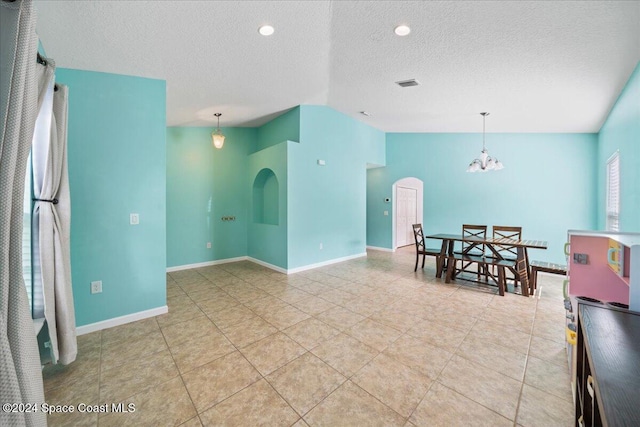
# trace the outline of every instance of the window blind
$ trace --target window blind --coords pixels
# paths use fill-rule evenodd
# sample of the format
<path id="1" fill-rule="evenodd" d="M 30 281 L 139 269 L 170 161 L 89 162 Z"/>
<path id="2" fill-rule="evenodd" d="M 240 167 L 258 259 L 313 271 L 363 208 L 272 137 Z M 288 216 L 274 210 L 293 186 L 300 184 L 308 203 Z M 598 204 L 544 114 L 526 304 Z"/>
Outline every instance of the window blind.
<path id="1" fill-rule="evenodd" d="M 620 181 L 619 158 L 619 152 L 615 152 L 609 159 L 607 163 L 607 182 L 606 205 L 606 227 L 608 231 L 619 231 L 620 192 Z"/>

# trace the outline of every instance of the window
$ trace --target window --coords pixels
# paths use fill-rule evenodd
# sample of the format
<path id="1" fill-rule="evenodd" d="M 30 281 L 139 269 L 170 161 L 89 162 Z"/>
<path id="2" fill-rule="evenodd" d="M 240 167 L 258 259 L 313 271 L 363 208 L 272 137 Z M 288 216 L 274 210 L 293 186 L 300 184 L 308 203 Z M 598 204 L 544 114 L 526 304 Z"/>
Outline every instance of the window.
<path id="1" fill-rule="evenodd" d="M 617 151 L 608 159 L 607 164 L 606 210 L 606 231 L 619 231 L 620 192 L 619 152 Z"/>

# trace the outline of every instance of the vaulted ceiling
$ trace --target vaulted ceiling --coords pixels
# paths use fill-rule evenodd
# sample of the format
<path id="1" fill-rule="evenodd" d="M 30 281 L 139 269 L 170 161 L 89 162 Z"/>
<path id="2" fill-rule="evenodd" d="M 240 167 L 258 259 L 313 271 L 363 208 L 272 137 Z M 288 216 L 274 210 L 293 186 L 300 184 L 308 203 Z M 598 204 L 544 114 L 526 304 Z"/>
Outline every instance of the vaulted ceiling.
<path id="1" fill-rule="evenodd" d="M 640 58 L 640 1 L 202 1 L 65 1 L 35 0 L 38 11 L 38 32 L 47 54 L 61 67 L 164 79 L 167 83 L 167 125 L 172 126 L 213 126 L 215 112 L 222 112 L 221 126 L 256 126 L 299 104 L 324 104 L 386 132 L 479 132 L 483 123 L 478 113 L 488 110 L 487 132 L 597 132 Z M 393 33 L 398 24 L 408 25 L 412 32 L 403 38 Z M 258 27 L 268 23 L 276 29 L 268 38 L 258 33 Z M 395 82 L 415 78 L 421 85 L 401 89 Z"/>

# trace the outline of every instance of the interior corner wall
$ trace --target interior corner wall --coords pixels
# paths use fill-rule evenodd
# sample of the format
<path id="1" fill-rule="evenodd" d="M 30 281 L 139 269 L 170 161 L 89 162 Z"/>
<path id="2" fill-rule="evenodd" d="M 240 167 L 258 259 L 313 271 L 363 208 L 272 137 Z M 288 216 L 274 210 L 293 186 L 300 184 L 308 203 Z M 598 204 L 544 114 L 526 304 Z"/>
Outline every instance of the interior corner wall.
<path id="1" fill-rule="evenodd" d="M 611 155 L 619 149 L 620 163 L 620 215 L 619 219 L 620 231 L 627 232 L 640 232 L 640 68 L 640 62 L 636 67 L 598 134 L 599 148 L 597 167 L 598 179 L 598 202 L 597 206 L 598 228 L 604 230 L 606 226 L 606 200 L 607 162 Z"/>
<path id="2" fill-rule="evenodd" d="M 289 146 L 298 144 L 289 140 L 254 153 L 249 156 L 248 183 L 245 191 L 252 196 L 254 180 L 261 170 L 268 168 L 275 174 L 278 184 L 279 202 L 279 212 L 278 224 L 266 224 L 257 222 L 252 216 L 248 220 L 248 237 L 247 241 L 248 251 L 248 256 L 283 269 L 287 269 L 287 230 L 288 226 L 287 211 L 288 193 L 287 195 L 288 177 L 287 167 Z M 254 211 L 254 205 L 250 206 L 249 213 Z M 253 203 L 253 199 L 249 199 L 251 204 Z"/>
<path id="3" fill-rule="evenodd" d="M 253 152 L 259 151 L 276 144 L 282 143 L 284 141 L 293 141 L 298 142 L 300 139 L 300 107 L 296 107 L 260 126 L 257 130 L 257 142 L 254 146 Z"/>
<path id="4" fill-rule="evenodd" d="M 213 148 L 210 135 L 214 128 L 191 127 L 170 127 L 166 129 L 167 139 L 167 164 L 166 171 L 167 193 L 167 241 L 167 268 L 245 256 L 247 255 L 247 233 L 249 196 L 247 192 L 248 180 L 248 154 L 256 144 L 257 130 L 253 128 L 224 128 L 225 143 L 222 149 Z M 231 216 L 234 220 L 222 220 Z M 210 241 L 211 248 L 206 247 Z"/>
<path id="5" fill-rule="evenodd" d="M 59 68 L 56 72 L 56 81 L 69 86 L 68 143 L 68 161 L 71 201 L 71 258 L 73 289 L 77 327 L 166 305 L 166 279 L 165 214 L 166 202 L 165 179 L 166 92 L 165 81 L 128 76 Z M 103 282 L 103 292 L 91 295 L 90 282 L 98 280 Z M 130 225 L 130 213 L 139 213 L 140 225 Z"/>
<path id="6" fill-rule="evenodd" d="M 392 217 L 383 215 L 384 210 L 391 211 L 391 206 L 383 200 L 392 197 L 392 185 L 397 180 L 406 177 L 416 177 L 424 182 L 423 226 L 425 233 L 460 233 L 462 224 L 473 223 L 492 225 L 523 226 L 523 237 L 548 241 L 548 250 L 531 250 L 531 259 L 565 263 L 563 248 L 568 229 L 594 229 L 596 225 L 596 197 L 593 190 L 596 186 L 597 134 L 486 134 L 489 153 L 498 157 L 506 165 L 504 170 L 484 173 L 467 173 L 466 169 L 470 161 L 480 154 L 482 134 L 462 134 L 388 133 L 387 137 L 386 167 L 368 170 L 367 245 L 388 248 L 392 248 Z"/>
<path id="7" fill-rule="evenodd" d="M 366 164 L 371 161 L 368 153 L 370 145 L 384 145 L 384 133 L 327 107 L 302 105 L 300 109 L 300 143 L 290 145 L 288 167 L 288 268 L 292 269 L 361 254 L 366 251 Z M 319 165 L 317 160 L 324 160 L 325 165 Z"/>

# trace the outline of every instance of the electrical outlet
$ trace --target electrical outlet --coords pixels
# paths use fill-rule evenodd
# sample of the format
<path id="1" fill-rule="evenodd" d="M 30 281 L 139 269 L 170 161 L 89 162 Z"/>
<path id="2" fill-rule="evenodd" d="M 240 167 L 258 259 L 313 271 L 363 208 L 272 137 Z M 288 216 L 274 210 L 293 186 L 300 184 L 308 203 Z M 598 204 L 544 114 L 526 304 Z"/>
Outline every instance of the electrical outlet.
<path id="1" fill-rule="evenodd" d="M 211 242 L 207 242 L 206 247 L 209 249 L 211 249 L 212 245 Z"/>
<path id="2" fill-rule="evenodd" d="M 389 214 L 389 213 L 386 209 L 383 213 L 384 216 L 388 216 Z"/>
<path id="3" fill-rule="evenodd" d="M 320 243 L 319 245 L 319 249 L 322 250 L 323 248 L 323 243 Z"/>
<path id="4" fill-rule="evenodd" d="M 139 214 L 135 213 L 131 213 L 130 216 L 130 225 L 138 225 L 139 223 Z"/>
<path id="5" fill-rule="evenodd" d="M 91 282 L 91 294 L 101 293 L 102 291 L 102 281 L 95 281 Z"/>

